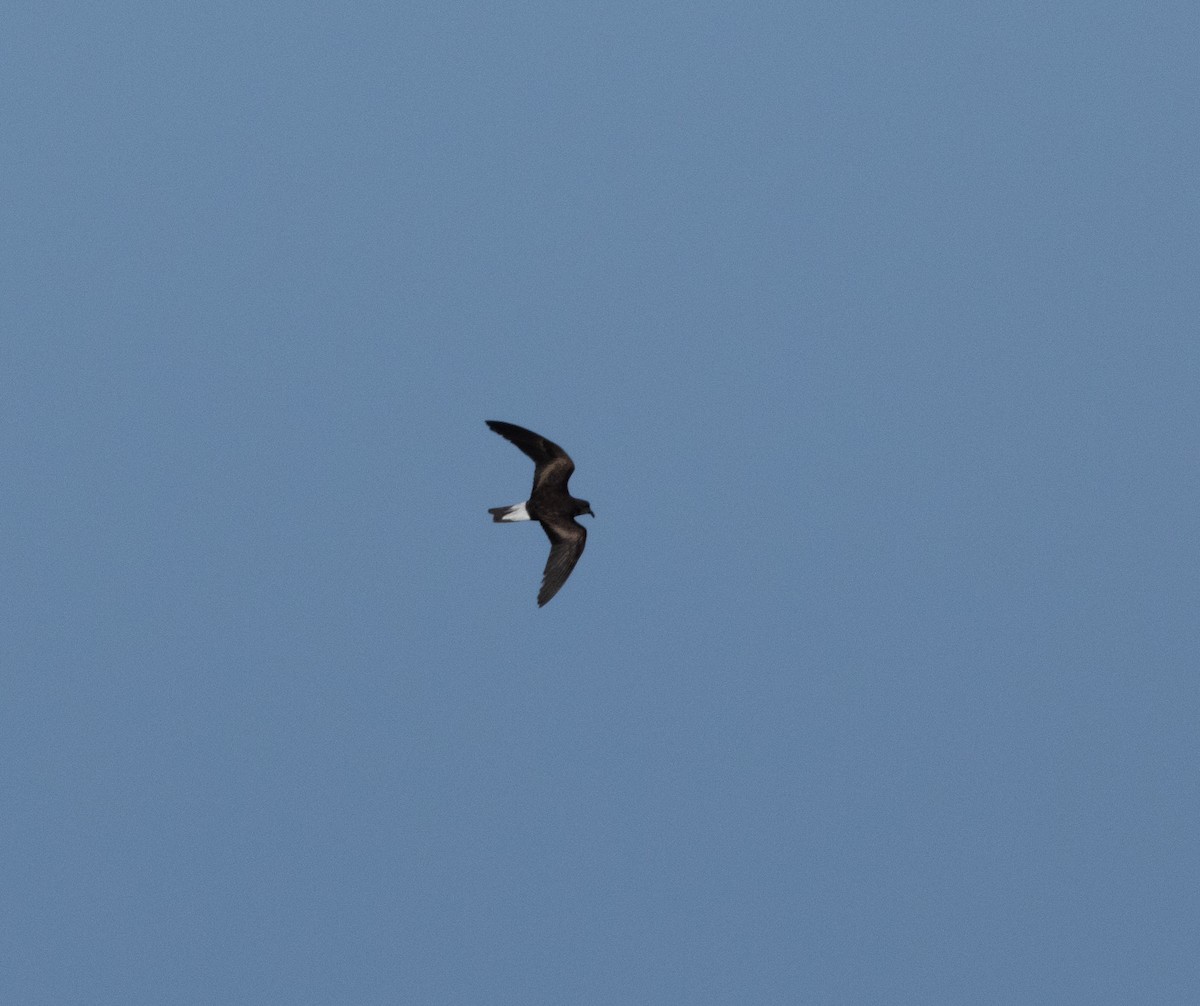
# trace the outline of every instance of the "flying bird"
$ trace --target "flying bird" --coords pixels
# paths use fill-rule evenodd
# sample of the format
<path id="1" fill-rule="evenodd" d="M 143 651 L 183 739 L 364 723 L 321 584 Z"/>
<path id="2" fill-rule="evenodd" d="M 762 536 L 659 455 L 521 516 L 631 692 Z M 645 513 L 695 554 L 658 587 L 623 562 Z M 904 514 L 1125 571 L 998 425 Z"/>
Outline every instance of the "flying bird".
<path id="1" fill-rule="evenodd" d="M 588 502 L 571 496 L 568 490 L 568 481 L 574 470 L 574 463 L 561 447 L 533 432 L 509 423 L 488 420 L 486 424 L 493 431 L 508 440 L 535 462 L 533 486 L 529 499 L 522 503 L 488 509 L 495 522 L 538 521 L 552 544 L 537 599 L 538 606 L 544 606 L 564 584 L 583 552 L 586 540 L 586 529 L 575 521 L 575 517 L 583 514 L 594 515 Z"/>

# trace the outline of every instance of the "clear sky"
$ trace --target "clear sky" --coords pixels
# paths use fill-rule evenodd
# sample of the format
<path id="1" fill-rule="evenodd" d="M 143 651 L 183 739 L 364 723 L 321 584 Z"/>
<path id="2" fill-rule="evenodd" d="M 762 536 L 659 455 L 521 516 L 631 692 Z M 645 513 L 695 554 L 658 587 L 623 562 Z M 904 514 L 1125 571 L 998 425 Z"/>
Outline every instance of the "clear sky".
<path id="1" fill-rule="evenodd" d="M 224 1004 L 1191 1003 L 1200 984 L 1200 133 L 1196 3 L 1003 4 L 130 3 L 11 8 L 0 41 L 0 257 L 0 1001 L 14 1006 Z M 525 500 L 533 465 L 483 424 L 492 417 L 529 427 L 563 444 L 579 466 L 571 487 L 594 506 L 586 555 L 546 609 L 534 603 L 548 544 L 536 525 L 494 526 L 486 508 Z"/>

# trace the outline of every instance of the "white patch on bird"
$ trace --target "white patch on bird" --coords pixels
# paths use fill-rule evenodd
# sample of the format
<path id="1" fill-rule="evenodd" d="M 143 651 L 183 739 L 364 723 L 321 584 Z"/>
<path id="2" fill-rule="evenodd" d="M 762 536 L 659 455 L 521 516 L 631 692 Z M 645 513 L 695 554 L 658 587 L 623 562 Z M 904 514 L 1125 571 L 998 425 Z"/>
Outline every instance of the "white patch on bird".
<path id="1" fill-rule="evenodd" d="M 526 502 L 511 506 L 504 515 L 500 517 L 501 522 L 506 522 L 527 521 L 532 519 L 529 515 L 526 509 Z"/>

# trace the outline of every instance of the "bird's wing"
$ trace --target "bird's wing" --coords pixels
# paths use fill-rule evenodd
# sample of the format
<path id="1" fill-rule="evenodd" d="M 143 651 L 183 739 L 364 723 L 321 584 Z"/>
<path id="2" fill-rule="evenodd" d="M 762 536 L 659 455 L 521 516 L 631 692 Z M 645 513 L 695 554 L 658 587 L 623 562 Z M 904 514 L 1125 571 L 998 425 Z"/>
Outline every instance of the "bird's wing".
<path id="1" fill-rule="evenodd" d="M 552 544 L 551 550 L 544 570 L 543 579 L 537 600 L 539 607 L 545 605 L 564 584 L 584 551 L 587 533 L 585 528 L 570 518 L 558 518 L 553 520 L 543 520 L 541 524 Z"/>
<path id="2" fill-rule="evenodd" d="M 485 423 L 492 430 L 511 442 L 536 463 L 533 490 L 546 489 L 567 491 L 567 483 L 574 470 L 574 463 L 560 446 L 533 432 L 510 423 L 489 420 Z"/>

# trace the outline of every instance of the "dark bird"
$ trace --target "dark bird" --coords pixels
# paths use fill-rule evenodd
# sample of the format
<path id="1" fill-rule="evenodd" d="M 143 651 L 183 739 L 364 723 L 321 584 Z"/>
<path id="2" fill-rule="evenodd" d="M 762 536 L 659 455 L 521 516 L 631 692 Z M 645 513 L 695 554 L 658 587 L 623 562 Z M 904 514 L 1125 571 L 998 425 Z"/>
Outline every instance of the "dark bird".
<path id="1" fill-rule="evenodd" d="M 538 520 L 552 544 L 537 599 L 539 607 L 545 605 L 564 584 L 583 552 L 586 540 L 586 529 L 575 521 L 575 517 L 583 514 L 594 515 L 588 502 L 571 496 L 568 490 L 568 482 L 575 464 L 561 447 L 537 434 L 516 425 L 498 421 L 486 421 L 489 428 L 511 442 L 535 462 L 533 486 L 529 499 L 524 503 L 488 509 L 495 522 Z"/>

